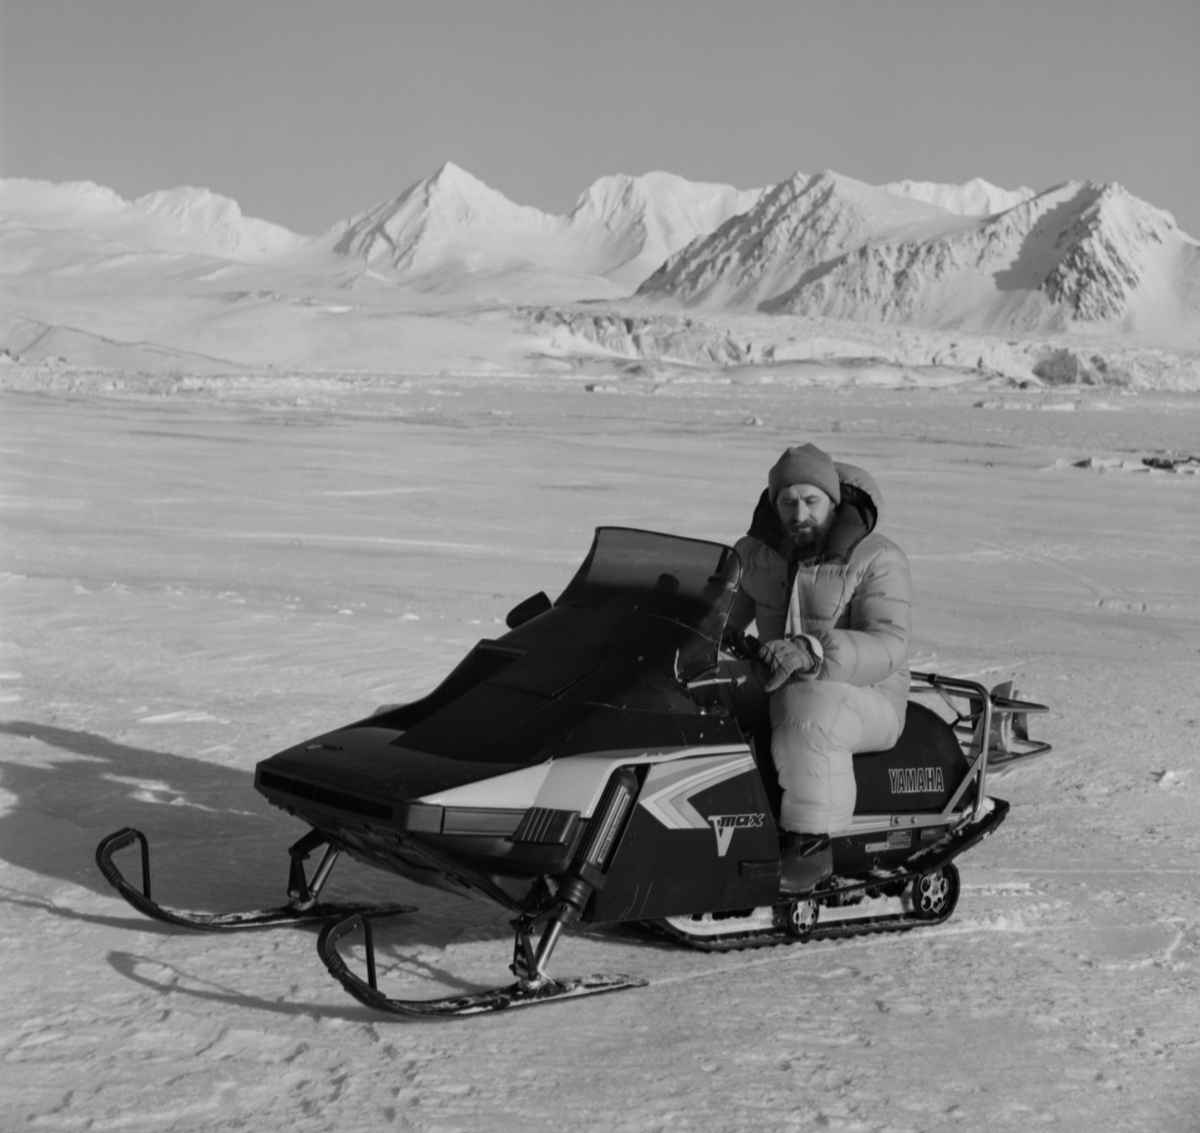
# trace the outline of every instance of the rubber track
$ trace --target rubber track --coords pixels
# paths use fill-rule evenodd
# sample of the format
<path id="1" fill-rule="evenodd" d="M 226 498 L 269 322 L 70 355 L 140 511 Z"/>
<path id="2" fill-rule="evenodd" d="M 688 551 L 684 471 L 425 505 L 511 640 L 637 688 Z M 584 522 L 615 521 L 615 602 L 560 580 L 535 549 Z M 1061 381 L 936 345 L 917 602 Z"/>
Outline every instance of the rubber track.
<path id="1" fill-rule="evenodd" d="M 698 951 L 711 952 L 745 951 L 760 948 L 809 943 L 821 940 L 845 939 L 850 937 L 908 931 L 915 928 L 936 926 L 945 922 L 955 912 L 953 908 L 937 918 L 923 918 L 902 916 L 868 919 L 858 922 L 848 921 L 826 926 L 817 925 L 812 932 L 802 938 L 798 938 L 781 929 L 711 939 L 692 937 L 663 922 L 655 922 L 650 927 L 673 942 L 682 943 Z"/>

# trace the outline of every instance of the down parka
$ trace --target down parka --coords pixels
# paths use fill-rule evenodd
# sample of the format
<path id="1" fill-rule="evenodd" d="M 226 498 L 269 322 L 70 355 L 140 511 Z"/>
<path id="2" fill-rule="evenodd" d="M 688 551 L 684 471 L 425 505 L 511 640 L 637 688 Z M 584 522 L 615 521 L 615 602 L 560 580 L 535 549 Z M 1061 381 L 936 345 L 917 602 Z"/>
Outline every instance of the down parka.
<path id="1" fill-rule="evenodd" d="M 817 562 L 789 567 L 787 535 L 766 490 L 758 502 L 749 533 L 735 544 L 743 565 L 742 583 L 729 617 L 730 628 L 743 629 L 755 620 L 760 640 L 767 641 L 805 633 L 819 640 L 825 655 L 816 679 L 875 687 L 895 710 L 902 728 L 910 683 L 908 651 L 911 628 L 911 579 L 907 557 L 895 543 L 875 531 L 883 505 L 880 490 L 869 474 L 851 465 L 835 463 L 843 496 L 823 553 Z"/>

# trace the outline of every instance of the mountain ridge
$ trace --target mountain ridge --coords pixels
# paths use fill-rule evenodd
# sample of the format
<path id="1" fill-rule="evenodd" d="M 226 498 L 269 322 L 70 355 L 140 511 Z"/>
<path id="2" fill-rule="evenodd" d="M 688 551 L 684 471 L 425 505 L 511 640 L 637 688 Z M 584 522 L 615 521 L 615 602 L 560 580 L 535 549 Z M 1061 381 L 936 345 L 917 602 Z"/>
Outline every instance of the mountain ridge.
<path id="1" fill-rule="evenodd" d="M 621 174 L 600 178 L 585 190 L 567 215 L 555 215 L 515 203 L 450 161 L 394 198 L 334 226 L 330 233 L 333 250 L 404 277 L 433 276 L 457 268 L 465 273 L 533 267 L 582 276 L 603 277 L 632 288 L 679 247 L 708 232 L 756 199 L 758 190 L 743 191 L 727 185 L 690 182 L 671 174 L 654 172 L 637 177 Z"/>
<path id="2" fill-rule="evenodd" d="M 148 251 L 182 254 L 196 253 L 230 259 L 254 261 L 286 254 L 303 246 L 308 239 L 272 222 L 243 215 L 237 201 L 206 189 L 186 186 L 152 192 L 130 201 L 108 188 L 89 181 L 56 183 L 23 178 L 0 178 L 0 214 L 9 226 L 22 222 L 35 230 L 88 231 L 119 244 L 131 245 Z"/>
<path id="3" fill-rule="evenodd" d="M 950 329 L 1027 333 L 1059 332 L 1094 327 L 1200 344 L 1200 245 L 1178 229 L 1170 214 L 1138 199 L 1116 183 L 1069 182 L 1022 200 L 1009 209 L 982 217 L 956 214 L 924 201 L 925 214 L 896 209 L 897 194 L 829 173 L 785 182 L 769 191 L 752 210 L 677 253 L 639 287 L 638 297 L 688 308 L 805 315 Z"/>
<path id="4" fill-rule="evenodd" d="M 132 202 L 93 182 L 49 183 L 20 178 L 0 180 L 0 239 L 4 274 L 179 271 L 180 258 L 201 256 L 216 264 L 186 269 L 198 280 L 221 278 L 228 264 L 316 272 L 337 287 L 393 288 L 512 302 L 552 302 L 625 299 L 697 310 L 805 315 L 943 329 L 1028 334 L 1105 330 L 1200 348 L 1200 244 L 1181 231 L 1170 214 L 1135 197 L 1119 185 L 1072 181 L 1044 191 L 1006 190 L 979 179 L 957 185 L 910 181 L 873 186 L 832 171 L 800 173 L 760 190 L 687 180 L 667 172 L 600 177 L 581 194 L 568 214 L 556 215 L 516 203 L 450 161 L 399 194 L 310 237 L 243 214 L 236 201 L 207 190 L 185 187 L 143 195 Z"/>

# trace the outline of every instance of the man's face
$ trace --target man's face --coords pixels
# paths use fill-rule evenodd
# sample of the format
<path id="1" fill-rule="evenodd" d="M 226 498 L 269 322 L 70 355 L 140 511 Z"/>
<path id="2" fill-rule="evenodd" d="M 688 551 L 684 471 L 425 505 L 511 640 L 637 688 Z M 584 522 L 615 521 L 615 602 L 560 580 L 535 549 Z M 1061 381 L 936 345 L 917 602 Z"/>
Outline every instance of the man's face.
<path id="1" fill-rule="evenodd" d="M 821 489 L 811 484 L 794 484 L 781 489 L 776 499 L 777 512 L 793 544 L 802 552 L 815 553 L 821 549 L 835 519 L 835 509 L 832 499 Z"/>

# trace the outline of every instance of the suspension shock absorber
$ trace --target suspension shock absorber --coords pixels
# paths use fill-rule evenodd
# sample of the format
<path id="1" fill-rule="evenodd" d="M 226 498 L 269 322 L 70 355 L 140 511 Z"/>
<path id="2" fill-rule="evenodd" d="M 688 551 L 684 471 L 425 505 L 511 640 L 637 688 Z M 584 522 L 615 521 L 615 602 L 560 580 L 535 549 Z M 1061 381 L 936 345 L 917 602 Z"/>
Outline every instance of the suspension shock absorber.
<path id="1" fill-rule="evenodd" d="M 603 888 L 605 880 L 604 873 L 616 841 L 638 792 L 638 779 L 633 767 L 622 767 L 614 774 L 596 811 L 595 821 L 568 874 L 560 886 L 558 894 L 559 900 L 568 903 L 575 911 L 575 919 L 581 914 L 593 891 Z"/>
<path id="2" fill-rule="evenodd" d="M 520 941 L 524 935 L 518 927 L 518 954 L 513 966 L 525 969 L 520 974 L 535 982 L 547 979 L 545 967 L 555 946 L 565 927 L 579 919 L 593 892 L 602 888 L 605 882 L 605 872 L 618 838 L 637 796 L 639 785 L 637 774 L 632 767 L 622 767 L 612 776 L 597 808 L 589 831 L 568 873 L 559 885 L 554 915 L 549 921 L 533 955 L 521 955 Z"/>

